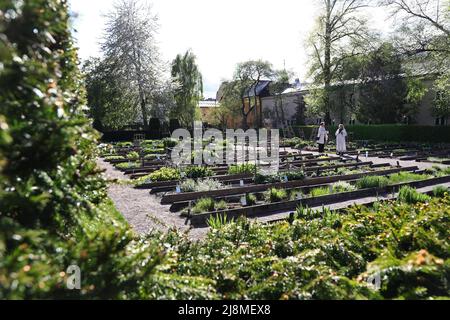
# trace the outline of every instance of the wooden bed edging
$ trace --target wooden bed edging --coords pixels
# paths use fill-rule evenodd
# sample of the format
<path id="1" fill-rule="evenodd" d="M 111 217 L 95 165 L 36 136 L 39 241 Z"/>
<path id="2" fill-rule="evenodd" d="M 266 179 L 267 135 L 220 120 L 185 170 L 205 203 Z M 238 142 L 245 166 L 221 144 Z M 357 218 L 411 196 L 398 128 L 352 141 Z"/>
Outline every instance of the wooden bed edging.
<path id="1" fill-rule="evenodd" d="M 371 162 L 357 162 L 359 163 L 343 164 L 334 166 L 324 167 L 308 167 L 303 171 L 306 173 L 316 172 L 317 170 L 320 172 L 342 168 L 354 167 L 356 168 L 366 166 L 371 166 L 371 168 L 384 167 L 389 166 L 389 163 L 375 165 Z M 221 178 L 220 180 L 215 178 L 214 176 L 210 177 L 211 178 L 223 182 L 227 184 L 238 184 L 242 180 L 247 184 L 254 182 L 254 174 L 249 174 L 244 176 L 239 177 L 231 176 L 216 176 Z M 158 186 L 150 188 L 146 187 L 140 189 L 151 189 L 150 194 L 173 191 L 179 181 L 175 181 L 175 184 L 169 184 L 162 186 Z M 283 173 L 290 171 L 286 168 L 284 168 L 278 172 Z M 291 168 L 291 170 L 299 170 L 302 168 Z"/>
<path id="2" fill-rule="evenodd" d="M 346 201 L 382 194 L 396 192 L 404 186 L 410 186 L 414 188 L 421 188 L 440 184 L 450 182 L 450 176 L 444 176 L 446 177 L 441 177 L 397 184 L 381 188 L 365 189 L 316 197 L 268 204 L 240 208 L 228 210 L 223 210 L 215 212 L 211 212 L 198 215 L 193 215 L 189 218 L 191 225 L 197 227 L 206 225 L 209 218 L 213 216 L 226 216 L 229 220 L 237 218 L 241 216 L 251 217 L 268 215 L 283 211 L 296 210 L 300 205 L 307 207 L 326 205 L 342 201 Z"/>
<path id="3" fill-rule="evenodd" d="M 387 174 L 392 174 L 404 171 L 415 171 L 419 169 L 416 165 L 411 167 L 397 168 L 393 169 L 377 171 L 359 174 L 347 175 L 343 176 L 323 177 L 294 181 L 265 184 L 218 190 L 214 190 L 205 192 L 196 192 L 173 194 L 163 196 L 161 200 L 161 204 L 171 204 L 175 202 L 194 200 L 204 197 L 212 197 L 237 195 L 241 194 L 266 191 L 271 188 L 289 188 L 305 186 L 314 184 L 327 183 L 357 179 L 368 175 Z"/>

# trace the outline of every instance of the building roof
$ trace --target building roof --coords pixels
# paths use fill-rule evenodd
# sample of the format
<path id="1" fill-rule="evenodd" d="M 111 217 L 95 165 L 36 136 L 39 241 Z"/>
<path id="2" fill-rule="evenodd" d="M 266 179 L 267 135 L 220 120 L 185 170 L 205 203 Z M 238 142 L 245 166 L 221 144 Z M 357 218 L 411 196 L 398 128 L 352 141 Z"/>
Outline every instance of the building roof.
<path id="1" fill-rule="evenodd" d="M 258 96 L 268 87 L 271 82 L 270 80 L 261 80 L 256 86 L 256 96 Z M 246 96 L 253 97 L 255 94 L 255 85 L 252 85 L 247 91 L 247 92 Z"/>

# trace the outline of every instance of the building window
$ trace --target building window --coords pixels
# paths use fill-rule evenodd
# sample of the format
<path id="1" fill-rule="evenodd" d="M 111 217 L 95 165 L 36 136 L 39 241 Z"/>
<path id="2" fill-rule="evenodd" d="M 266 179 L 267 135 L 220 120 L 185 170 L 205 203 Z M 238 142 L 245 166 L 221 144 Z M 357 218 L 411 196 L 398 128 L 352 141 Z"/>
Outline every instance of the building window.
<path id="1" fill-rule="evenodd" d="M 448 118 L 446 117 L 438 117 L 440 118 L 436 118 L 435 124 L 438 126 L 444 126 L 448 125 Z"/>

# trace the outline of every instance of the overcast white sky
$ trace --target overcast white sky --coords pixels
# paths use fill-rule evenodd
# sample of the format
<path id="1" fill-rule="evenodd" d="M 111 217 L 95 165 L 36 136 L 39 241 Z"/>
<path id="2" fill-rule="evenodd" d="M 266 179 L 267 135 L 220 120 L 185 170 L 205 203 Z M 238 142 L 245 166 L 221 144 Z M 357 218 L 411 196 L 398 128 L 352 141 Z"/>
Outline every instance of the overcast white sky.
<path id="1" fill-rule="evenodd" d="M 162 56 L 165 61 L 172 61 L 178 53 L 182 53 L 191 48 L 198 58 L 198 63 L 204 78 L 204 97 L 214 97 L 222 79 L 231 79 L 236 63 L 250 59 L 262 59 L 270 61 L 275 67 L 281 69 L 285 63 L 287 69 L 293 71 L 302 82 L 305 78 L 307 61 L 303 43 L 314 23 L 317 12 L 317 0 L 152 0 L 154 11 L 159 16 L 160 28 L 158 39 Z M 81 59 L 85 59 L 91 56 L 99 56 L 99 42 L 102 36 L 104 27 L 104 19 L 102 15 L 110 11 L 113 5 L 114 0 L 70 0 L 71 8 L 78 16 L 75 20 L 76 37 Z M 385 8 L 372 8 L 368 16 L 372 21 L 371 26 L 386 31 L 390 30 L 386 19 Z"/>

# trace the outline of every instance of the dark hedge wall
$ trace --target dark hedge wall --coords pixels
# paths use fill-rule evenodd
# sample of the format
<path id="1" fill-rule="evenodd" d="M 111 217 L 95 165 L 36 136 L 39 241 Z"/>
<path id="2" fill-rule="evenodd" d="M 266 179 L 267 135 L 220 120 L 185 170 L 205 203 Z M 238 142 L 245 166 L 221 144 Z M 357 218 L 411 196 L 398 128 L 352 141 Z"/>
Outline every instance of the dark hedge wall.
<path id="1" fill-rule="evenodd" d="M 373 140 L 385 142 L 420 142 L 443 143 L 450 143 L 450 126 L 422 126 L 412 125 L 408 126 L 404 125 L 354 125 L 352 126 L 346 126 L 347 131 L 352 134 L 354 140 Z M 302 129 L 306 138 L 309 139 L 311 132 L 315 126 L 298 126 L 296 128 L 297 132 Z M 336 130 L 336 126 L 328 126 L 330 133 L 334 133 Z"/>

